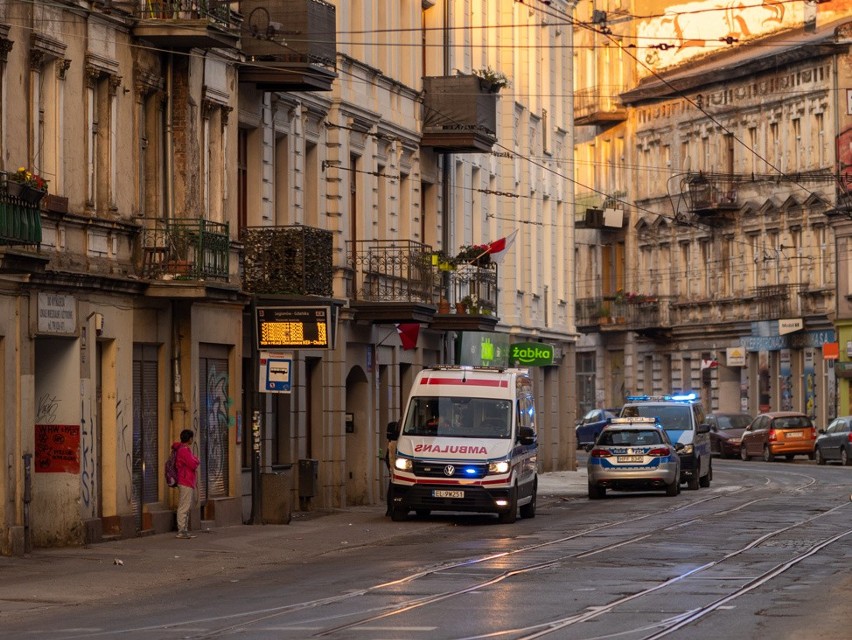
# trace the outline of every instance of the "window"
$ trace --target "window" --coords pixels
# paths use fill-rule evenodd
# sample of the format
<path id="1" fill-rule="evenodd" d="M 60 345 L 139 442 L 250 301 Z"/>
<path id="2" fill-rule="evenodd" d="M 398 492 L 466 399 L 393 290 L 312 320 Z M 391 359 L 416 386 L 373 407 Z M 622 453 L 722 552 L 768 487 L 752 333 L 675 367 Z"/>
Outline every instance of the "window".
<path id="1" fill-rule="evenodd" d="M 116 130 L 117 104 L 115 98 L 115 93 L 120 83 L 121 78 L 90 64 L 87 68 L 87 204 L 97 212 L 104 213 L 108 210 L 116 208 L 113 190 L 116 179 L 116 168 L 115 164 L 117 135 Z"/>

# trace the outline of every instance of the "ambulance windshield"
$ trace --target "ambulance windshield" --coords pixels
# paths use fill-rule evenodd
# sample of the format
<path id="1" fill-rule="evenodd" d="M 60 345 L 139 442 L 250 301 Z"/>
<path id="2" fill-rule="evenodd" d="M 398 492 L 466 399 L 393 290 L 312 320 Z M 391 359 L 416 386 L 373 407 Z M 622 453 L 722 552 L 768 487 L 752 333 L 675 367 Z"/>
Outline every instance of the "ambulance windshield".
<path id="1" fill-rule="evenodd" d="M 512 402 L 506 399 L 436 396 L 417 396 L 412 399 L 402 427 L 402 434 L 409 435 L 471 438 L 511 438 Z"/>

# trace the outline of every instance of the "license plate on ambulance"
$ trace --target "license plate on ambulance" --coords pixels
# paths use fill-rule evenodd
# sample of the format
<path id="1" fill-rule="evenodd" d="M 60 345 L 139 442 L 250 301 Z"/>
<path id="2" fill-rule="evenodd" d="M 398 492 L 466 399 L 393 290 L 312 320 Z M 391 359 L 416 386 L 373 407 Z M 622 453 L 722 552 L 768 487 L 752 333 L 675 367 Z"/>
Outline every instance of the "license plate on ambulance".
<path id="1" fill-rule="evenodd" d="M 460 499 L 464 498 L 464 491 L 452 490 L 433 490 L 432 495 L 436 498 L 443 498 Z"/>
<path id="2" fill-rule="evenodd" d="M 632 455 L 628 456 L 617 456 L 617 463 L 636 463 L 644 461 L 644 456 L 638 455 Z"/>

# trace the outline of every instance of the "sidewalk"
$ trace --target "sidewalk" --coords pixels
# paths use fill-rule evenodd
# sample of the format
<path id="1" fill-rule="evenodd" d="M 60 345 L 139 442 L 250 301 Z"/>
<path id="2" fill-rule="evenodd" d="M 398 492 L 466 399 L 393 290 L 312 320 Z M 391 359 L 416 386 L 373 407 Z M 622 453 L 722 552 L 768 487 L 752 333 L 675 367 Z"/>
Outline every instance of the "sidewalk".
<path id="1" fill-rule="evenodd" d="M 178 581 L 221 575 L 236 581 L 245 571 L 264 565 L 300 561 L 354 547 L 370 545 L 393 538 L 411 535 L 422 536 L 425 530 L 446 528 L 446 521 L 412 519 L 408 522 L 395 523 L 384 515 L 384 504 L 315 513 L 295 512 L 289 525 L 241 525 L 194 532 L 196 537 L 190 540 L 176 539 L 174 533 L 112 541 L 83 547 L 35 550 L 24 558 L 0 557 L 0 619 L 22 611 L 28 613 L 61 605 L 90 602 L 154 588 Z M 566 498 L 586 498 L 586 469 L 575 471 L 546 473 L 539 476 L 538 506 Z"/>

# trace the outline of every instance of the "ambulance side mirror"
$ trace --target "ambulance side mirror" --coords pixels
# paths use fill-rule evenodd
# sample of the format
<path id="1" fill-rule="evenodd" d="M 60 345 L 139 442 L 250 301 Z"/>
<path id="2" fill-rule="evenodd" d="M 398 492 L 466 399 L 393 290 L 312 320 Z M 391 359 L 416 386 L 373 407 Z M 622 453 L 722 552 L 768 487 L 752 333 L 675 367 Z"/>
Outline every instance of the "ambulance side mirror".
<path id="1" fill-rule="evenodd" d="M 386 430 L 386 439 L 389 441 L 394 441 L 398 440 L 399 432 L 399 423 L 395 421 L 392 421 L 388 423 Z"/>
<path id="2" fill-rule="evenodd" d="M 523 426 L 519 428 L 518 436 L 518 440 L 521 444 L 526 445 L 530 445 L 535 443 L 536 439 L 536 435 L 535 430 L 527 426 Z"/>

